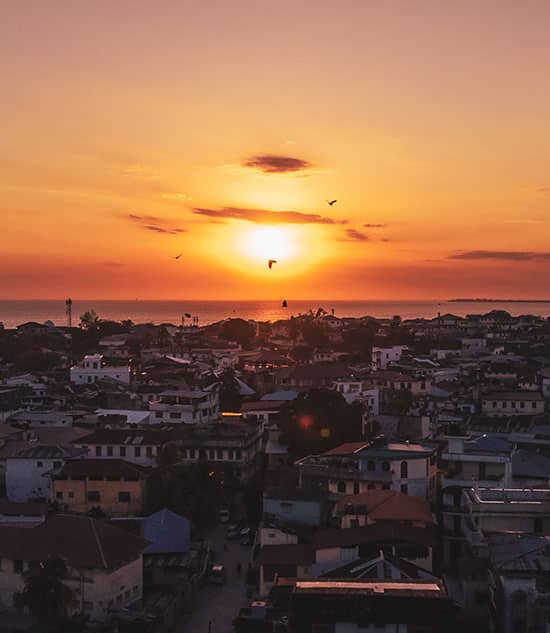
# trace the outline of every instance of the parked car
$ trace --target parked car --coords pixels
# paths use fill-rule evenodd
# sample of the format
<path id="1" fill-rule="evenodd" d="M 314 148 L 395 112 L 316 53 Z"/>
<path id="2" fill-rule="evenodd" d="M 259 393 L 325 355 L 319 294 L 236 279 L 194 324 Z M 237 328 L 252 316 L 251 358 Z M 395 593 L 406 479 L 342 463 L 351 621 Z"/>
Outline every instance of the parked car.
<path id="1" fill-rule="evenodd" d="M 233 524 L 228 527 L 226 534 L 226 538 L 229 540 L 234 540 L 239 539 L 240 535 L 239 525 Z"/>
<path id="2" fill-rule="evenodd" d="M 239 534 L 240 544 L 243 545 L 249 545 L 252 543 L 253 539 L 253 531 L 249 528 L 244 528 L 240 530 Z"/>
<path id="3" fill-rule="evenodd" d="M 222 565 L 214 565 L 210 568 L 208 578 L 208 582 L 214 584 L 222 584 L 226 582 L 226 568 Z"/>

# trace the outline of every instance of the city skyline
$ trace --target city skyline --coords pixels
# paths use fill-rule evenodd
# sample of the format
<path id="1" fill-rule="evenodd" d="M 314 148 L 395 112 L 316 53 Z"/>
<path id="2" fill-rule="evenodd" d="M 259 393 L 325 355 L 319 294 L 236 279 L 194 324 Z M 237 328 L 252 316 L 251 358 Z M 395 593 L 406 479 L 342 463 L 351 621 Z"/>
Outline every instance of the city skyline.
<path id="1" fill-rule="evenodd" d="M 440 299 L 458 296 L 548 299 L 545 277 L 550 271 L 548 231 L 550 133 L 544 124 L 550 105 L 550 83 L 544 78 L 550 52 L 546 30 L 550 8 L 545 2 L 512 3 L 397 3 L 386 5 L 351 1 L 335 3 L 259 5 L 250 1 L 215 3 L 95 3 L 91 5 L 33 3 L 5 7 L 2 29 L 4 53 L 0 61 L 6 91 L 0 107 L 5 126 L 0 157 L 3 230 L 0 239 L 0 299 L 103 298 L 275 299 L 284 297 L 346 299 Z"/>

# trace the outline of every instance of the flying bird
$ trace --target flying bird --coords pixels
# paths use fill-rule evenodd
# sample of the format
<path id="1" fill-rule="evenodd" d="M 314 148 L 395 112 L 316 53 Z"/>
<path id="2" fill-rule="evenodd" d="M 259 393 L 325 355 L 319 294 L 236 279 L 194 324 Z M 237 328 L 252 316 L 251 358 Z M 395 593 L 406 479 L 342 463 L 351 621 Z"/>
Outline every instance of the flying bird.
<path id="1" fill-rule="evenodd" d="M 187 318 L 191 318 L 191 314 L 187 313 L 184 313 L 184 316 Z"/>
<path id="2" fill-rule="evenodd" d="M 268 265 L 269 269 L 272 269 L 273 264 L 278 262 L 276 261 L 278 260 L 270 259 L 268 261 Z"/>
<path id="3" fill-rule="evenodd" d="M 176 260 L 179 260 L 181 257 L 183 253 L 181 253 L 179 254 L 173 258 Z"/>
<path id="4" fill-rule="evenodd" d="M 337 201 L 337 199 L 332 199 L 334 200 L 327 200 L 327 202 L 329 206 L 333 206 Z"/>

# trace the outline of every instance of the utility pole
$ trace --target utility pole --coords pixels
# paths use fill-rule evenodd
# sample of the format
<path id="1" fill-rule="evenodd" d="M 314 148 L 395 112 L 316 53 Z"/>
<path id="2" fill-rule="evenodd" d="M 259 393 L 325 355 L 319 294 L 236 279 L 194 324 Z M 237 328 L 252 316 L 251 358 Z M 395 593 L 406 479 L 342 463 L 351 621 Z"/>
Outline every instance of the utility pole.
<path id="1" fill-rule="evenodd" d="M 66 309 L 67 323 L 68 328 L 72 328 L 72 299 L 69 297 L 65 302 Z"/>

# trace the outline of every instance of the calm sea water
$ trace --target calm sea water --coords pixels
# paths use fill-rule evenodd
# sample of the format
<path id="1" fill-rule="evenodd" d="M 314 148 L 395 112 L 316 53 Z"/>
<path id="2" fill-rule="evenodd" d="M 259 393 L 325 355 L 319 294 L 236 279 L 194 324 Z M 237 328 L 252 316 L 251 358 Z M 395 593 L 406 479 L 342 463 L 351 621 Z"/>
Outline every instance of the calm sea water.
<path id="1" fill-rule="evenodd" d="M 80 314 L 93 308 L 101 318 L 116 320 L 130 319 L 135 322 L 170 323 L 180 324 L 182 315 L 186 312 L 199 318 L 199 324 L 203 325 L 235 316 L 247 319 L 271 321 L 314 310 L 321 306 L 329 311 L 333 309 L 336 316 L 348 316 L 355 317 L 368 315 L 381 318 L 399 315 L 403 318 L 433 318 L 439 311 L 452 313 L 461 316 L 472 313 L 480 313 L 495 309 L 504 309 L 514 315 L 523 314 L 535 314 L 550 317 L 550 302 L 486 302 L 408 301 L 358 301 L 294 300 L 288 299 L 288 309 L 283 309 L 280 302 L 266 301 L 174 301 L 140 300 L 74 300 L 73 305 L 73 326 L 78 323 Z M 43 300 L 0 300 L 0 321 L 10 328 L 27 321 L 43 322 L 50 319 L 57 325 L 66 325 L 65 301 Z"/>

